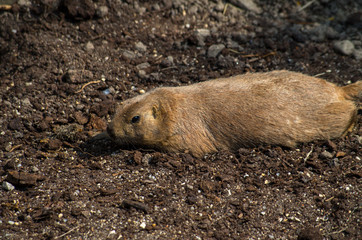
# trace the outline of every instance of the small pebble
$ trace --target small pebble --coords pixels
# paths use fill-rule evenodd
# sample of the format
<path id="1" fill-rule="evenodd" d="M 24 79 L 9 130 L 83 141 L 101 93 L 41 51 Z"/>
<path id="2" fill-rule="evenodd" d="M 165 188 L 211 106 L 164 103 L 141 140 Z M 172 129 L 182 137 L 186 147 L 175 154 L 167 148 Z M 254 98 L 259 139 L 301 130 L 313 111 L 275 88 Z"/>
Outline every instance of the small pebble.
<path id="1" fill-rule="evenodd" d="M 223 11 L 225 7 L 223 2 L 221 1 L 219 1 L 215 7 L 214 9 L 216 10 L 214 11 L 221 12 Z"/>
<path id="2" fill-rule="evenodd" d="M 362 49 L 357 49 L 359 50 L 355 49 L 354 49 L 353 53 L 352 53 L 355 59 L 360 60 L 362 59 Z"/>
<path id="3" fill-rule="evenodd" d="M 213 57 L 213 58 L 217 57 L 217 56 L 225 47 L 225 45 L 223 44 L 215 44 L 210 46 L 207 53 L 208 57 Z"/>
<path id="4" fill-rule="evenodd" d="M 152 9 L 156 11 L 160 11 L 161 9 L 158 3 L 155 3 L 152 7 Z"/>
<path id="5" fill-rule="evenodd" d="M 259 14 L 262 13 L 262 9 L 252 0 L 230 0 L 229 2 L 234 5 L 241 8 L 254 12 Z"/>
<path id="6" fill-rule="evenodd" d="M 131 60 L 135 58 L 136 58 L 136 54 L 133 52 L 128 50 L 124 50 L 126 51 L 123 51 L 122 56 L 127 59 Z"/>
<path id="7" fill-rule="evenodd" d="M 144 70 L 139 70 L 138 72 L 138 76 L 141 78 L 147 78 L 148 76 Z"/>
<path id="8" fill-rule="evenodd" d="M 18 3 L 19 6 L 28 7 L 30 7 L 32 4 L 30 0 L 19 0 Z"/>
<path id="9" fill-rule="evenodd" d="M 85 46 L 85 50 L 88 52 L 92 52 L 95 48 L 93 44 L 94 43 L 88 42 L 87 42 Z"/>
<path id="10" fill-rule="evenodd" d="M 110 92 L 109 87 L 107 90 L 106 88 L 103 92 L 103 94 L 107 95 L 111 93 Z"/>
<path id="11" fill-rule="evenodd" d="M 143 221 L 140 225 L 141 228 L 145 229 L 146 227 L 146 223 L 144 222 Z"/>
<path id="12" fill-rule="evenodd" d="M 32 166 L 31 169 L 32 172 L 38 172 L 39 170 L 39 168 L 35 166 Z"/>
<path id="13" fill-rule="evenodd" d="M 334 44 L 334 48 L 336 51 L 345 55 L 351 55 L 353 53 L 354 49 L 354 45 L 351 41 L 347 40 L 342 40 L 344 41 L 336 41 Z"/>
<path id="14" fill-rule="evenodd" d="M 13 185 L 10 183 L 6 181 L 3 181 L 2 185 L 3 189 L 7 190 L 8 191 L 13 191 L 15 189 L 14 185 Z"/>
<path id="15" fill-rule="evenodd" d="M 145 62 L 143 63 L 139 64 L 135 67 L 139 70 L 141 70 L 149 68 L 151 65 L 147 62 Z"/>
<path id="16" fill-rule="evenodd" d="M 146 12 L 147 9 L 144 7 L 140 7 L 137 9 L 139 14 L 142 15 Z"/>
<path id="17" fill-rule="evenodd" d="M 327 151 L 323 151 L 320 155 L 321 159 L 322 158 L 328 159 L 333 158 L 333 154 Z"/>
<path id="18" fill-rule="evenodd" d="M 169 67 L 173 65 L 174 65 L 174 61 L 172 56 L 169 56 L 163 60 L 162 61 L 160 65 L 163 67 Z"/>
<path id="19" fill-rule="evenodd" d="M 199 36 L 206 38 L 204 37 L 209 37 L 211 34 L 209 29 L 197 29 L 194 34 L 197 35 L 201 35 Z"/>
<path id="20" fill-rule="evenodd" d="M 97 16 L 101 18 L 103 18 L 108 15 L 108 7 L 106 6 L 99 6 L 99 7 L 96 12 Z"/>
<path id="21" fill-rule="evenodd" d="M 26 98 L 22 100 L 21 101 L 24 106 L 31 106 L 32 105 L 29 99 L 30 98 Z"/>
<path id="22" fill-rule="evenodd" d="M 196 5 L 192 5 L 188 10 L 188 14 L 191 15 L 196 15 L 198 11 L 198 6 Z"/>
<path id="23" fill-rule="evenodd" d="M 147 46 L 145 46 L 142 42 L 138 42 L 135 44 L 135 48 L 140 52 L 146 52 L 147 50 Z"/>

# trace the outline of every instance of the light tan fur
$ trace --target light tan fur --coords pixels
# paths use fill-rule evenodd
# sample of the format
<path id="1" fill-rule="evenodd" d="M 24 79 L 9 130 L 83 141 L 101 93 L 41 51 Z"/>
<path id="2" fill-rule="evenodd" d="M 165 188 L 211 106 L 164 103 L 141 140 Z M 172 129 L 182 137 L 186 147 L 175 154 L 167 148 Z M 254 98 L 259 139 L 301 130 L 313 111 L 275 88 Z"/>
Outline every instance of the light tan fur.
<path id="1" fill-rule="evenodd" d="M 172 152 L 181 152 L 188 151 L 197 157 L 221 150 L 236 150 L 241 147 L 250 147 L 266 144 L 295 147 L 297 143 L 336 138 L 340 137 L 353 127 L 356 119 L 357 109 L 354 100 L 362 95 L 362 81 L 343 87 L 339 87 L 322 79 L 287 71 L 274 71 L 266 73 L 252 73 L 226 78 L 218 79 L 181 87 L 166 87 L 158 88 L 139 96 L 126 100 L 117 110 L 113 120 L 108 126 L 108 133 L 114 140 L 123 145 L 127 144 Z M 132 124 L 132 118 L 139 115 L 139 121 Z"/>

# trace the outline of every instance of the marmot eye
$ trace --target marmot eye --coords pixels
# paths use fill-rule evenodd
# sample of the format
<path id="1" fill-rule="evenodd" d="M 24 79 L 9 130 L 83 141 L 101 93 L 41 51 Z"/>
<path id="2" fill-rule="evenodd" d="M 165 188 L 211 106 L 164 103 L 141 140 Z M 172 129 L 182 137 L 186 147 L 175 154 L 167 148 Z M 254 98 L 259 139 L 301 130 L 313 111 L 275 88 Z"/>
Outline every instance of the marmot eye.
<path id="1" fill-rule="evenodd" d="M 138 116 L 134 116 L 131 120 L 132 123 L 136 123 L 139 122 L 140 118 L 140 116 L 136 115 Z"/>

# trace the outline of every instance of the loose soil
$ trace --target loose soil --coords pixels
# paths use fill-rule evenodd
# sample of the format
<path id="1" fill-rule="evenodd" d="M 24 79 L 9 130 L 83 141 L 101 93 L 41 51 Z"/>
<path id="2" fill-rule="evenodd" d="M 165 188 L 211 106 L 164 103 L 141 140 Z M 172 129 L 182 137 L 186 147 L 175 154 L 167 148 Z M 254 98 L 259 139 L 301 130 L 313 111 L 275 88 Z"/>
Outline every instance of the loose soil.
<path id="1" fill-rule="evenodd" d="M 342 139 L 302 144 L 296 149 L 286 149 L 275 146 L 262 146 L 252 149 L 241 149 L 236 152 L 221 152 L 198 159 L 186 153 L 170 154 L 141 149 L 120 149 L 102 133 L 111 117 L 116 103 L 158 86 L 176 86 L 249 72 L 257 72 L 286 69 L 319 76 L 340 85 L 362 80 L 361 62 L 352 55 L 343 55 L 333 50 L 334 41 L 348 39 L 355 43 L 356 48 L 361 47 L 361 1 L 316 1 L 299 12 L 299 9 L 310 1 L 255 1 L 262 11 L 257 13 L 217 1 L 171 1 L 40 0 L 15 2 L 10 10 L 1 10 L 0 15 L 0 180 L 0 239 L 361 239 L 361 164 L 362 118 L 359 114 L 357 128 Z M 209 55 L 209 47 L 215 44 L 224 44 L 225 48 L 215 57 Z M 328 26 L 336 32 L 324 36 L 323 29 L 315 26 Z M 205 36 L 201 36 L 199 29 L 209 29 Z"/>

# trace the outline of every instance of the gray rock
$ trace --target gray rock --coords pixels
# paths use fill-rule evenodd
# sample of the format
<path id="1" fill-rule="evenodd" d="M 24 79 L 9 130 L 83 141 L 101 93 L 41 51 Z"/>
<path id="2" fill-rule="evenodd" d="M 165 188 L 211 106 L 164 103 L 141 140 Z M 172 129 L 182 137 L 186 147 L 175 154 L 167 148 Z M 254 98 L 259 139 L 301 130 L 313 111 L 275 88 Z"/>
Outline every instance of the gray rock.
<path id="1" fill-rule="evenodd" d="M 174 8 L 177 8 L 175 9 L 182 7 L 183 5 L 183 1 L 179 0 L 173 0 L 172 3 Z"/>
<path id="2" fill-rule="evenodd" d="M 362 40 L 353 40 L 352 42 L 354 45 L 356 49 L 358 49 L 362 47 Z"/>
<path id="3" fill-rule="evenodd" d="M 325 41 L 326 38 L 333 39 L 337 39 L 339 36 L 339 34 L 336 30 L 329 26 L 324 24 L 315 24 L 315 26 L 310 29 L 309 29 L 305 32 L 310 35 L 309 38 L 314 41 L 318 41 L 320 42 Z"/>
<path id="4" fill-rule="evenodd" d="M 219 1 L 215 7 L 214 9 L 216 10 L 214 11 L 221 12 L 224 10 L 225 6 L 223 2 L 221 1 Z"/>
<path id="5" fill-rule="evenodd" d="M 160 74 L 155 72 L 156 73 L 151 73 L 150 76 L 151 79 L 158 81 L 160 80 Z"/>
<path id="6" fill-rule="evenodd" d="M 239 32 L 235 32 L 230 35 L 232 35 L 232 39 L 236 40 L 238 43 L 245 44 L 248 40 L 248 38 L 246 34 Z"/>
<path id="7" fill-rule="evenodd" d="M 215 45 L 211 45 L 209 48 L 207 53 L 208 57 L 217 57 L 220 52 L 225 48 L 225 45 L 223 44 L 213 44 Z"/>
<path id="8" fill-rule="evenodd" d="M 19 131 L 15 131 L 13 135 L 14 138 L 23 138 L 24 136 L 24 134 L 23 133 Z"/>
<path id="9" fill-rule="evenodd" d="M 173 0 L 162 0 L 162 2 L 165 8 L 171 8 L 173 3 Z"/>
<path id="10" fill-rule="evenodd" d="M 331 159 L 328 163 L 330 167 L 338 167 L 340 165 L 339 160 L 338 158 L 335 158 Z"/>
<path id="11" fill-rule="evenodd" d="M 151 65 L 147 62 L 145 62 L 143 63 L 139 64 L 135 67 L 139 70 L 143 70 L 149 68 Z"/>
<path id="12" fill-rule="evenodd" d="M 172 56 L 169 56 L 163 60 L 162 61 L 160 65 L 163 67 L 170 67 L 174 65 L 174 60 Z"/>
<path id="13" fill-rule="evenodd" d="M 152 156 L 151 155 L 147 153 L 148 154 L 146 154 L 143 156 L 141 161 L 143 165 L 147 165 L 146 166 L 150 164 L 148 163 L 152 160 Z"/>
<path id="14" fill-rule="evenodd" d="M 358 139 L 359 144 L 362 144 L 362 136 L 356 135 L 357 137 L 357 141 Z"/>
<path id="15" fill-rule="evenodd" d="M 14 185 L 13 185 L 10 183 L 6 181 L 3 181 L 2 186 L 4 190 L 11 191 L 15 189 Z"/>
<path id="16" fill-rule="evenodd" d="M 333 158 L 333 154 L 327 151 L 323 151 L 320 155 L 320 157 L 325 159 L 329 159 Z"/>
<path id="17" fill-rule="evenodd" d="M 196 15 L 198 11 L 198 6 L 196 5 L 191 6 L 188 10 L 188 14 L 191 15 Z"/>
<path id="18" fill-rule="evenodd" d="M 362 49 L 354 49 L 353 52 L 353 56 L 358 60 L 362 60 Z"/>
<path id="19" fill-rule="evenodd" d="M 144 7 L 135 6 L 135 8 L 141 16 L 142 15 L 146 12 L 147 9 Z"/>
<path id="20" fill-rule="evenodd" d="M 131 60 L 136 58 L 136 54 L 133 52 L 128 50 L 124 50 L 122 54 L 123 57 L 127 59 Z"/>
<path id="21" fill-rule="evenodd" d="M 39 168 L 35 166 L 32 166 L 31 169 L 32 172 L 38 172 L 39 170 Z"/>
<path id="22" fill-rule="evenodd" d="M 197 44 L 199 46 L 205 46 L 205 38 L 211 35 L 210 32 L 210 30 L 206 29 L 197 29 L 194 33 L 195 38 L 197 41 L 196 45 Z"/>
<path id="23" fill-rule="evenodd" d="M 295 25 L 293 26 L 289 29 L 291 37 L 296 41 L 299 42 L 304 43 L 307 39 L 307 38 L 304 33 L 301 32 L 301 26 L 299 25 Z"/>
<path id="24" fill-rule="evenodd" d="M 226 44 L 227 48 L 239 49 L 239 44 L 231 39 L 232 38 L 228 38 Z"/>
<path id="25" fill-rule="evenodd" d="M 347 40 L 342 40 L 344 41 L 336 41 L 334 44 L 334 48 L 336 51 L 345 55 L 351 55 L 353 53 L 354 49 L 354 45 L 351 41 Z"/>
<path id="26" fill-rule="evenodd" d="M 263 11 L 262 10 L 259 6 L 255 4 L 253 0 L 229 0 L 230 3 L 238 7 L 254 12 L 259 14 Z"/>
<path id="27" fill-rule="evenodd" d="M 108 7 L 106 6 L 99 6 L 96 11 L 97 16 L 101 18 L 103 18 L 108 15 Z"/>
<path id="28" fill-rule="evenodd" d="M 195 34 L 199 35 L 205 38 L 210 36 L 211 34 L 209 29 L 197 29 L 196 31 L 195 29 Z"/>
<path id="29" fill-rule="evenodd" d="M 138 72 L 138 76 L 143 79 L 145 79 L 149 77 L 146 73 L 147 72 L 143 70 L 139 70 Z"/>
<path id="30" fill-rule="evenodd" d="M 147 50 L 147 46 L 145 46 L 142 42 L 138 42 L 135 44 L 135 48 L 140 52 L 146 52 Z"/>
<path id="31" fill-rule="evenodd" d="M 337 39 L 339 37 L 339 33 L 333 28 L 329 26 L 327 26 L 325 30 L 325 34 L 327 38 L 332 39 Z"/>
<path id="32" fill-rule="evenodd" d="M 161 9 L 158 3 L 154 3 L 156 4 L 152 5 L 152 9 L 156 11 L 160 11 Z"/>
<path id="33" fill-rule="evenodd" d="M 30 7 L 32 4 L 30 0 L 19 0 L 18 3 L 19 6 L 24 7 Z"/>
<path id="34" fill-rule="evenodd" d="M 23 106 L 32 106 L 31 102 L 30 102 L 29 98 L 24 98 L 26 99 L 21 100 Z"/>

